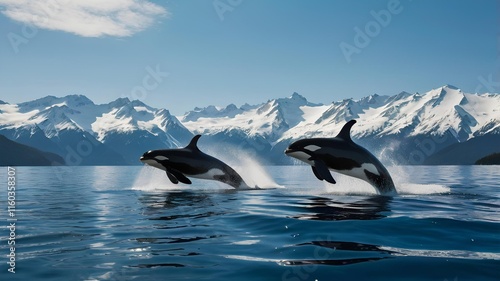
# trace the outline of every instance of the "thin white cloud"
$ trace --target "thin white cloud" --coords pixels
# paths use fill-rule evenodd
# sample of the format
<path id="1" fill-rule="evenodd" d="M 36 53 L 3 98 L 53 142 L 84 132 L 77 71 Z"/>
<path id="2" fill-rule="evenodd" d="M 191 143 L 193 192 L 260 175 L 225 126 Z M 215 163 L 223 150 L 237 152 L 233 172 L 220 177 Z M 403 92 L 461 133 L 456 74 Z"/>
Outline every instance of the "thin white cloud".
<path id="1" fill-rule="evenodd" d="M 100 37 L 104 36 L 125 37 L 130 36 L 151 26 L 160 18 L 169 15 L 168 11 L 162 7 L 146 0 L 50 0 L 46 1 L 32 0 L 0 0 L 1 13 L 10 18 L 21 23 L 35 26 L 42 29 L 57 30 L 67 32 L 86 37 Z"/>

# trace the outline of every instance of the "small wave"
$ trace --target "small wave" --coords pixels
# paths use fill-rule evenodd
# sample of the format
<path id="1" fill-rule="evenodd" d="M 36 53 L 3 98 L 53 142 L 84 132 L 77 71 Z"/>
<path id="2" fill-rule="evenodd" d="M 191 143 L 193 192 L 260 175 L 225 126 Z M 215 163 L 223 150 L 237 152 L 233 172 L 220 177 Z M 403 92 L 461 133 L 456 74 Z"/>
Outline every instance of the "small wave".
<path id="1" fill-rule="evenodd" d="M 475 252 L 463 250 L 429 250 L 423 249 L 419 250 L 415 249 L 405 249 L 385 246 L 381 248 L 392 251 L 392 255 L 397 256 L 405 256 L 422 257 L 445 258 L 465 259 L 478 260 L 483 260 L 487 259 L 496 260 L 500 260 L 500 254 L 491 252 Z"/>

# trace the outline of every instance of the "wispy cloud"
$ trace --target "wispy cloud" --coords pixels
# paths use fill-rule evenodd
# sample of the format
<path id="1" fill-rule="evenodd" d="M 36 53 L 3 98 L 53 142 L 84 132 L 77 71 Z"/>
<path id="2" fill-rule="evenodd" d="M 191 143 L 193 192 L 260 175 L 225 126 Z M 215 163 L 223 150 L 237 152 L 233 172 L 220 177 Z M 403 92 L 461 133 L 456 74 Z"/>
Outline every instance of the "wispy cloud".
<path id="1" fill-rule="evenodd" d="M 0 0 L 0 7 L 3 7 L 1 13 L 14 20 L 22 23 L 35 26 L 42 29 L 57 30 L 67 32 L 86 37 L 99 37 L 106 36 L 125 37 L 130 36 L 147 28 L 154 24 L 159 18 L 168 16 L 168 11 L 162 7 L 146 0 L 50 0 L 46 1 L 32 0 Z"/>

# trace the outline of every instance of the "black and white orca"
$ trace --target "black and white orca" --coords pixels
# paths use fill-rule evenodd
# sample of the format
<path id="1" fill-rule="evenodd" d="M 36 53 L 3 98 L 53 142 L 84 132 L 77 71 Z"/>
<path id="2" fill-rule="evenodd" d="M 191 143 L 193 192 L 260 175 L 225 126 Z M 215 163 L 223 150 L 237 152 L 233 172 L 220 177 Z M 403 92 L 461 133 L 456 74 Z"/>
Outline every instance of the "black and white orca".
<path id="1" fill-rule="evenodd" d="M 285 150 L 285 154 L 298 159 L 312 166 L 313 174 L 320 180 L 324 180 L 332 184 L 336 183 L 329 170 L 332 170 L 343 174 L 361 179 L 369 183 L 376 188 L 379 193 L 384 194 L 388 194 L 396 192 L 394 183 L 388 171 L 377 158 L 364 148 L 353 142 L 350 135 L 350 131 L 356 120 L 349 120 L 343 127 L 338 135 L 333 138 L 312 138 L 299 140 L 293 143 Z"/>
<path id="2" fill-rule="evenodd" d="M 175 149 L 153 150 L 145 153 L 140 157 L 140 161 L 148 165 L 164 170 L 172 183 L 176 184 L 180 182 L 187 184 L 193 183 L 188 177 L 220 181 L 238 189 L 246 189 L 250 188 L 236 171 L 226 164 L 218 159 L 204 153 L 198 148 L 197 143 L 201 135 L 195 135 L 186 147 Z"/>

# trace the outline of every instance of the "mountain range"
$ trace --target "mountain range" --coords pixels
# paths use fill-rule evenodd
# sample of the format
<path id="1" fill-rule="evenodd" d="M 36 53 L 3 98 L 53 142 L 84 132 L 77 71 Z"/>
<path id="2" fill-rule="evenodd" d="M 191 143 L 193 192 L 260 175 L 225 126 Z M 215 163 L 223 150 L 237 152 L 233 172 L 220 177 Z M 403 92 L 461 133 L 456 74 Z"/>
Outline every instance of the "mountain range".
<path id="1" fill-rule="evenodd" d="M 291 141 L 307 137 L 333 137 L 338 133 L 347 120 L 354 119 L 358 121 L 351 131 L 353 139 L 370 150 L 386 164 L 472 164 L 479 158 L 500 151 L 500 94 L 491 93 L 481 94 L 465 93 L 453 86 L 446 85 L 421 94 L 404 92 L 391 96 L 372 95 L 357 100 L 347 99 L 326 104 L 313 103 L 297 93 L 293 93 L 290 97 L 274 99 L 255 105 L 246 104 L 239 107 L 233 104 L 222 107 L 210 106 L 202 108 L 198 107 L 182 116 L 174 116 L 166 109 L 152 107 L 140 101 L 121 98 L 106 104 L 95 104 L 84 95 L 70 95 L 63 97 L 48 96 L 38 99 L 17 104 L 10 104 L 0 100 L 0 133 L 12 141 L 61 156 L 58 160 L 52 156 L 52 164 L 82 165 L 121 165 L 140 164 L 138 158 L 143 152 L 153 149 L 178 147 L 186 145 L 194 134 L 205 135 L 199 145 L 206 147 L 231 147 L 249 152 L 266 164 L 289 164 L 293 161 L 282 153 Z"/>

